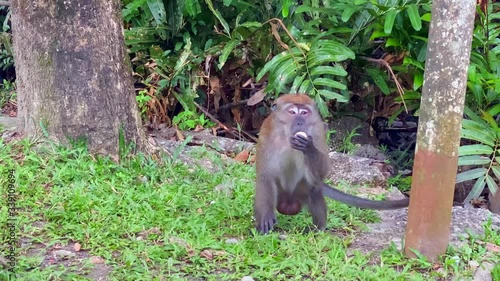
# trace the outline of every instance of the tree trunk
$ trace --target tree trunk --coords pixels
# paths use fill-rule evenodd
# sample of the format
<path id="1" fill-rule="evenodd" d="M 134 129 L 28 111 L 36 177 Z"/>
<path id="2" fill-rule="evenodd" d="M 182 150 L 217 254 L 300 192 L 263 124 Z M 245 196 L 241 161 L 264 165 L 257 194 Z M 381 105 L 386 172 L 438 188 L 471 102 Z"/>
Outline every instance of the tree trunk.
<path id="1" fill-rule="evenodd" d="M 90 152 L 117 156 L 119 152 L 119 135 L 122 130 L 126 142 L 134 142 L 141 150 L 146 143 L 135 99 L 131 68 L 124 44 L 121 4 L 119 0 L 12 0 L 12 24 L 14 53 L 19 101 L 19 113 L 25 133 L 29 136 L 39 135 L 41 130 L 46 131 L 52 139 L 67 144 L 69 140 L 85 139 Z"/>
<path id="2" fill-rule="evenodd" d="M 416 250 L 432 261 L 437 260 L 438 256 L 445 253 L 449 240 L 452 207 L 458 158 L 458 152 L 467 78 L 467 73 L 470 55 L 476 2 L 472 0 L 434 0 L 432 7 L 432 18 L 430 27 L 420 114 L 417 137 L 417 143 L 413 170 L 411 194 L 405 243 L 405 254 L 412 257 L 416 256 L 412 250 Z"/>

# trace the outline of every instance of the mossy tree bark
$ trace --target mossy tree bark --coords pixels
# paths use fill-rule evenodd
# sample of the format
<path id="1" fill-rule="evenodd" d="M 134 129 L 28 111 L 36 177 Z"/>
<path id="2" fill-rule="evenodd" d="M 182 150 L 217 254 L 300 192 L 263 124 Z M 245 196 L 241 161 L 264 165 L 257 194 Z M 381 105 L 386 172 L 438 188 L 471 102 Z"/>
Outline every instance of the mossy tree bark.
<path id="1" fill-rule="evenodd" d="M 135 100 L 131 69 L 124 44 L 123 28 L 120 0 L 12 0 L 12 9 L 13 13 L 12 20 L 14 55 L 19 99 L 19 113 L 25 132 L 28 136 L 39 134 L 41 127 L 45 128 L 51 138 L 62 143 L 79 138 L 86 138 L 90 152 L 117 156 L 119 152 L 119 133 L 122 129 L 126 141 L 136 143 L 139 149 L 144 149 L 146 142 Z"/>

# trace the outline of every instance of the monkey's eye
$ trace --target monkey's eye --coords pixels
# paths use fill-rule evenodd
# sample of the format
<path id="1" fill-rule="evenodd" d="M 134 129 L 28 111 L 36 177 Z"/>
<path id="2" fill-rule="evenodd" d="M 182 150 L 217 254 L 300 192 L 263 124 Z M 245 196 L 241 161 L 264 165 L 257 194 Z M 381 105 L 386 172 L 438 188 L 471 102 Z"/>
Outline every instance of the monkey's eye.
<path id="1" fill-rule="evenodd" d="M 306 109 L 300 109 L 299 113 L 301 114 L 299 115 L 306 115 L 310 112 Z"/>
<path id="2" fill-rule="evenodd" d="M 272 104 L 271 106 L 271 110 L 274 111 L 276 108 L 276 104 Z"/>
<path id="3" fill-rule="evenodd" d="M 287 111 L 292 115 L 294 115 L 299 113 L 297 108 L 295 107 L 291 108 Z"/>

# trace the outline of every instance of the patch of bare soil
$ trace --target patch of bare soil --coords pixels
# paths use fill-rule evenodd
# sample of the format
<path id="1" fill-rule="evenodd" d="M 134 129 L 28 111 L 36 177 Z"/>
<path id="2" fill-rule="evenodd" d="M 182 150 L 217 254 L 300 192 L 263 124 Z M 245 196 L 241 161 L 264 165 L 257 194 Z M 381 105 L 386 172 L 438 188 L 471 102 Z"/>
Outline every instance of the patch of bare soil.
<path id="1" fill-rule="evenodd" d="M 368 230 L 358 234 L 353 242 L 350 246 L 350 250 L 357 250 L 366 254 L 371 254 L 372 263 L 379 263 L 379 253 L 393 242 L 400 251 L 403 245 L 408 212 L 407 208 L 398 210 L 386 211 L 379 211 L 381 221 L 377 223 L 367 224 Z M 491 213 L 489 210 L 479 208 L 455 206 L 452 210 L 452 224 L 450 227 L 450 246 L 456 248 L 460 248 L 463 244 L 467 243 L 466 239 L 470 233 L 474 235 L 479 235 L 483 234 L 483 224 L 491 218 L 493 228 L 500 231 L 500 215 Z M 491 280 L 491 273 L 478 265 L 475 276 L 473 280 Z M 493 252 L 490 254 L 499 254 Z M 489 270 L 493 269 L 492 265 Z M 484 278 L 479 276 L 486 276 Z"/>
<path id="2" fill-rule="evenodd" d="M 42 269 L 50 266 L 61 270 L 75 273 L 83 277 L 98 281 L 106 281 L 111 270 L 103 258 L 96 256 L 90 256 L 87 250 L 81 249 L 81 245 L 76 242 L 70 242 L 65 245 L 56 244 L 54 245 L 50 245 L 33 242 L 31 239 L 23 238 L 21 240 L 21 252 L 30 257 L 44 258 L 38 267 Z M 43 225 L 43 222 L 38 222 L 33 225 Z"/>

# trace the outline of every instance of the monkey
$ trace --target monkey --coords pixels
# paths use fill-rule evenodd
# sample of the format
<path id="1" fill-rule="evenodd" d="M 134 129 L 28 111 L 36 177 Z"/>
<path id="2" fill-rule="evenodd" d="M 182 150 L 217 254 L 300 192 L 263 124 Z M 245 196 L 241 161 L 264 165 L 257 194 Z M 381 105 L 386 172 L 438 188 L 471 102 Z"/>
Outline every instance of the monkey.
<path id="1" fill-rule="evenodd" d="M 385 210 L 403 208 L 409 206 L 409 199 L 380 201 L 362 198 L 345 193 L 326 184 L 324 180 L 328 173 L 329 169 L 328 147 L 326 141 L 326 124 L 322 119 L 315 102 L 307 94 L 287 94 L 279 97 L 271 107 L 272 112 L 262 123 L 257 142 L 256 153 L 256 178 L 254 204 L 255 229 L 262 234 L 267 234 L 277 222 L 275 210 L 284 215 L 295 215 L 299 213 L 304 205 L 308 207 L 313 223 L 318 230 L 325 230 L 327 217 L 327 208 L 325 200 L 325 196 L 343 203 L 362 208 Z"/>

